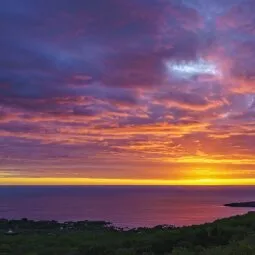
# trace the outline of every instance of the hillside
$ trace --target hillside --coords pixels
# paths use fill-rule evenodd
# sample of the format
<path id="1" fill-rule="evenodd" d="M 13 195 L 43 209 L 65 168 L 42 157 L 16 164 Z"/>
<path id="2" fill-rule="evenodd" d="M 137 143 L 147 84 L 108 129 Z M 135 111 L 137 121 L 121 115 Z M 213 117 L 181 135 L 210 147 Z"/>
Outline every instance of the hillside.
<path id="1" fill-rule="evenodd" d="M 255 213 L 251 212 L 245 215 L 233 217 L 216 221 L 212 223 L 196 226 L 177 228 L 170 226 L 159 226 L 152 228 L 143 228 L 127 230 L 115 228 L 106 222 L 91 222 L 87 221 L 60 223 L 53 221 L 40 221 L 36 222 L 25 219 L 16 221 L 0 220 L 0 254 L 3 255 L 131 255 L 140 254 L 149 255 L 158 254 L 189 255 L 193 254 L 220 255 L 240 254 L 241 255 L 255 254 Z"/>

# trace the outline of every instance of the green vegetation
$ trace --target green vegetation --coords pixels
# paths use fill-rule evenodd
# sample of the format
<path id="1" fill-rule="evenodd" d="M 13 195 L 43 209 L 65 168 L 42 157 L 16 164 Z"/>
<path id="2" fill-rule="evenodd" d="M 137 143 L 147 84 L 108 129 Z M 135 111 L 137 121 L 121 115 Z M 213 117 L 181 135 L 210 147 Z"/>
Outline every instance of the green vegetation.
<path id="1" fill-rule="evenodd" d="M 30 221 L 26 219 L 15 221 L 0 220 L 0 254 L 3 255 L 143 255 L 163 254 L 168 255 L 195 255 L 199 254 L 212 255 L 244 255 L 255 254 L 255 213 L 251 212 L 245 215 L 233 217 L 216 221 L 213 223 L 196 226 L 177 228 L 170 226 L 158 226 L 154 228 L 142 228 L 129 230 L 117 229 L 106 222 L 93 222 L 85 221 L 77 222 L 59 223 L 55 221 Z M 13 232 L 9 231 L 11 228 Z"/>

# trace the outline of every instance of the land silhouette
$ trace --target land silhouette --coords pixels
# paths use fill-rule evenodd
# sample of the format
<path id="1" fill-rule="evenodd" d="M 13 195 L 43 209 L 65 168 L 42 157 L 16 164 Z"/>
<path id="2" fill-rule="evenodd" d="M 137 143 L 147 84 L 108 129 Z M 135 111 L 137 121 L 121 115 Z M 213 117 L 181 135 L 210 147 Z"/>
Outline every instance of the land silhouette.
<path id="1" fill-rule="evenodd" d="M 117 228 L 108 222 L 100 221 L 90 221 L 68 222 L 61 223 L 56 221 L 34 221 L 26 219 L 18 220 L 0 220 L 0 254 L 3 255 L 67 255 L 166 255 L 212 255 L 255 254 L 255 212 L 249 212 L 248 214 L 219 220 L 211 223 L 186 227 L 177 227 L 164 225 L 157 226 L 153 228 L 139 228 L 131 229 Z"/>

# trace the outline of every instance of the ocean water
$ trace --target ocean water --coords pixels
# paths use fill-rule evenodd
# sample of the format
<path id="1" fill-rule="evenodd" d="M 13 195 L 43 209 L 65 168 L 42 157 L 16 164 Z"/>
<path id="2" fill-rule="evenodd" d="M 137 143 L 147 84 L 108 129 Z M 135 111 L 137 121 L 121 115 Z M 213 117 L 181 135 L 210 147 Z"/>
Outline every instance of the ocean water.
<path id="1" fill-rule="evenodd" d="M 143 226 L 150 227 L 161 224 L 169 224 L 178 226 L 198 224 L 213 221 L 219 218 L 227 217 L 239 214 L 244 214 L 253 208 L 234 208 L 224 207 L 223 204 L 231 202 L 247 201 L 251 201 L 255 200 L 255 187 L 154 187 L 100 186 L 87 187 L 61 186 L 41 187 L 37 186 L 29 187 L 8 187 L 2 186 L 0 189 L 0 218 L 16 219 L 25 218 L 40 220 L 51 220 L 66 221 L 70 220 L 74 221 L 79 220 L 102 220 L 109 221 L 118 226 L 127 227 L 136 227 Z"/>

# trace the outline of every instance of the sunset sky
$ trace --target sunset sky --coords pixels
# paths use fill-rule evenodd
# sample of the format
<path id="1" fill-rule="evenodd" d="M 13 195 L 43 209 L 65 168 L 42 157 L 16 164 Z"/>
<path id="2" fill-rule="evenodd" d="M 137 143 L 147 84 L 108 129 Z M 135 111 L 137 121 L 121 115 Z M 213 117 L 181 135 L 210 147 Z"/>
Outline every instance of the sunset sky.
<path id="1" fill-rule="evenodd" d="M 0 0 L 0 184 L 189 184 L 255 184 L 255 29 L 255 0 L 51 0 Z"/>

